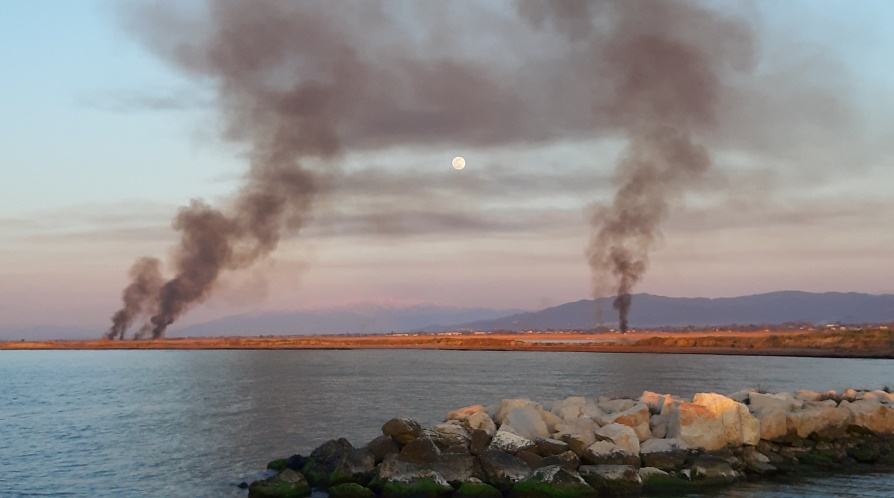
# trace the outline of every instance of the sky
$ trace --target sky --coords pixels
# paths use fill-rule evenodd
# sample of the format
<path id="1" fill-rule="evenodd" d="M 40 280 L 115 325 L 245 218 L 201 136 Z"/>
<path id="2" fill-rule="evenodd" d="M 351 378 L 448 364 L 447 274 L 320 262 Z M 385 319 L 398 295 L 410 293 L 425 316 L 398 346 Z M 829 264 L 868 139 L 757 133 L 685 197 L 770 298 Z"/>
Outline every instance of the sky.
<path id="1" fill-rule="evenodd" d="M 346 47 L 368 58 L 357 92 L 376 96 L 345 102 L 334 117 L 340 146 L 336 154 L 306 158 L 322 185 L 302 229 L 286 231 L 273 252 L 240 271 L 223 271 L 213 290 L 178 319 L 178 326 L 248 311 L 305 309 L 363 302 L 537 309 L 593 296 L 592 274 L 586 259 L 593 205 L 610 205 L 620 182 L 615 170 L 629 137 L 595 109 L 602 68 L 568 61 L 587 60 L 587 36 L 598 39 L 600 31 L 564 38 L 511 2 L 384 2 L 370 14 L 348 0 L 328 10 L 313 2 L 295 4 L 318 13 Z M 52 324 L 104 331 L 119 307 L 131 264 L 140 256 L 159 256 L 169 277 L 180 234 L 170 225 L 179 208 L 196 198 L 226 210 L 245 183 L 257 136 L 241 132 L 243 94 L 227 94 L 218 73 L 176 50 L 216 29 L 202 3 L 144 2 L 148 7 L 122 8 L 121 3 L 95 0 L 0 0 L 0 253 L 0 330 Z M 894 65 L 893 4 L 884 0 L 707 2 L 709 13 L 748 27 L 753 42 L 745 55 L 725 46 L 737 33 L 712 33 L 698 22 L 684 19 L 671 28 L 723 61 L 716 119 L 708 125 L 693 124 L 693 138 L 709 151 L 713 167 L 669 198 L 669 209 L 649 254 L 648 270 L 633 292 L 692 297 L 726 297 L 781 290 L 894 293 Z M 427 87 L 408 100 L 403 74 L 416 75 Z M 461 154 L 468 164 L 461 172 L 451 168 L 451 159 Z M 432 70 L 419 61 L 454 61 Z M 293 67 L 280 68 L 287 80 Z"/>

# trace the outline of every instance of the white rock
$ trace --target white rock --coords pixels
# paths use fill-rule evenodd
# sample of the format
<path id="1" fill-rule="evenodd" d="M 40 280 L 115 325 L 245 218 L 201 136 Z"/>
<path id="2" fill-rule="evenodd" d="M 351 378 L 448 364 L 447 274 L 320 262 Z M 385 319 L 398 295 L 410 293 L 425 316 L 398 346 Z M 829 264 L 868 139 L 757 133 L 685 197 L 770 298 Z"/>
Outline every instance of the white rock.
<path id="1" fill-rule="evenodd" d="M 729 398 L 741 403 L 744 403 L 749 400 L 751 391 L 746 389 L 744 390 L 737 391 L 728 395 Z"/>
<path id="2" fill-rule="evenodd" d="M 847 407 L 829 407 L 827 408 L 814 408 L 791 412 L 786 415 L 786 420 L 787 430 L 796 432 L 798 436 L 804 438 L 815 432 L 819 434 L 832 433 L 843 431 L 847 426 L 851 418 L 851 413 Z"/>
<path id="3" fill-rule="evenodd" d="M 654 438 L 665 438 L 667 434 L 667 431 L 669 415 L 666 414 L 662 415 L 655 415 L 651 416 L 649 424 L 653 439 Z"/>
<path id="4" fill-rule="evenodd" d="M 693 403 L 704 406 L 719 416 L 721 420 L 725 437 L 728 444 L 739 446 L 743 444 L 757 445 L 760 433 L 759 423 L 750 413 L 745 405 L 719 394 L 711 393 L 697 393 L 693 399 Z M 746 431 L 749 433 L 746 441 Z"/>
<path id="5" fill-rule="evenodd" d="M 638 439 L 641 443 L 652 438 L 652 434 L 649 422 L 645 422 L 633 428 L 633 429 L 636 434 Z"/>
<path id="6" fill-rule="evenodd" d="M 557 433 L 562 434 L 587 433 L 592 434 L 598 427 L 595 422 L 587 417 L 581 417 L 576 419 L 561 422 L 556 425 L 556 429 Z"/>
<path id="7" fill-rule="evenodd" d="M 494 435 L 488 447 L 497 450 L 513 454 L 519 451 L 532 448 L 536 445 L 533 441 L 509 432 L 501 430 L 499 430 Z"/>
<path id="8" fill-rule="evenodd" d="M 879 433 L 894 433 L 894 408 L 881 403 L 875 400 L 865 399 L 853 402 L 844 406 L 852 415 L 854 424 Z"/>
<path id="9" fill-rule="evenodd" d="M 662 439 L 655 439 L 654 438 L 643 442 L 640 448 L 640 454 L 655 453 L 665 453 L 675 451 L 687 450 L 691 447 L 684 441 L 676 438 Z"/>
<path id="10" fill-rule="evenodd" d="M 776 441 L 785 437 L 787 433 L 786 410 L 779 408 L 766 408 L 753 410 L 752 413 L 757 420 L 760 428 L 760 439 L 772 441 Z"/>
<path id="11" fill-rule="evenodd" d="M 714 450 L 722 448 L 728 443 L 721 417 L 709 408 L 698 404 L 682 402 L 669 410 L 667 437 L 681 439 L 692 447 Z"/>
<path id="12" fill-rule="evenodd" d="M 585 453 L 590 456 L 591 459 L 598 460 L 609 457 L 614 453 L 621 451 L 615 444 L 607 440 L 602 440 L 595 442 L 586 448 Z"/>
<path id="13" fill-rule="evenodd" d="M 595 433 L 596 440 L 610 441 L 621 451 L 634 455 L 639 454 L 640 450 L 639 440 L 634 430 L 628 426 L 612 423 L 600 428 Z"/>
<path id="14" fill-rule="evenodd" d="M 531 440 L 548 437 L 550 434 L 546 424 L 541 417 L 541 411 L 537 409 L 539 406 L 528 405 L 514 408 L 507 413 L 502 422 L 501 429 L 506 425 L 512 427 L 514 433 L 527 439 Z"/>
<path id="15" fill-rule="evenodd" d="M 465 423 L 470 430 L 480 429 L 485 431 L 488 435 L 492 435 L 497 431 L 496 425 L 488 414 L 483 412 L 473 414 L 466 419 Z"/>
<path id="16" fill-rule="evenodd" d="M 738 409 L 740 422 L 742 425 L 742 432 L 743 444 L 752 446 L 756 446 L 759 442 L 761 438 L 761 425 L 759 420 L 753 416 L 745 405 L 739 404 Z"/>
<path id="17" fill-rule="evenodd" d="M 780 409 L 784 411 L 791 411 L 803 408 L 803 402 L 794 398 L 790 393 L 764 394 L 753 392 L 750 395 L 749 406 L 756 410 L 761 410 L 769 408 L 773 408 Z"/>
<path id="18" fill-rule="evenodd" d="M 563 420 L 573 420 L 581 417 L 583 413 L 582 412 L 582 405 L 570 405 L 558 408 L 558 413 L 554 414 Z"/>
<path id="19" fill-rule="evenodd" d="M 541 411 L 539 414 L 541 417 L 547 428 L 547 430 L 550 434 L 555 432 L 557 425 L 563 420 L 552 413 L 548 411 Z"/>
<path id="20" fill-rule="evenodd" d="M 516 408 L 529 407 L 533 407 L 536 409 L 542 409 L 541 405 L 529 399 L 503 399 L 496 413 L 493 417 L 493 419 L 498 425 L 502 424 L 505 418 L 509 413 L 511 411 Z"/>
<path id="21" fill-rule="evenodd" d="M 589 402 L 581 406 L 582 416 L 589 418 L 595 422 L 600 425 L 606 425 L 608 416 L 607 413 L 603 410 L 596 404 L 592 402 Z"/>

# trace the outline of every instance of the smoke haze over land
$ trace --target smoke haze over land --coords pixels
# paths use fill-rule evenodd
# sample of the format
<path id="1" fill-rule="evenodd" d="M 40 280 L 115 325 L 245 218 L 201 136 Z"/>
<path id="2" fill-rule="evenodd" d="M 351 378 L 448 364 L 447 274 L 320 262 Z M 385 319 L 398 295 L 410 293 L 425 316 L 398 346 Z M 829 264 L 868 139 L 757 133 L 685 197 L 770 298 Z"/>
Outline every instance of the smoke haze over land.
<path id="1" fill-rule="evenodd" d="M 625 330 L 633 289 L 642 281 L 672 211 L 693 191 L 718 190 L 725 181 L 712 171 L 712 150 L 753 151 L 770 158 L 791 153 L 770 130 L 810 131 L 813 142 L 836 134 L 829 122 L 847 123 L 851 110 L 841 100 L 834 74 L 801 92 L 816 70 L 810 68 L 769 88 L 759 83 L 770 74 L 761 64 L 749 13 L 720 11 L 689 1 L 521 1 L 514 3 L 469 2 L 460 6 L 430 2 L 309 2 L 212 0 L 205 2 L 148 2 L 120 8 L 126 31 L 198 89 L 200 105 L 211 103 L 219 133 L 248 164 L 237 192 L 220 203 L 195 199 L 179 210 L 171 226 L 180 235 L 165 268 L 153 257 L 136 261 L 107 337 L 120 338 L 134 325 L 138 334 L 158 338 L 186 312 L 209 299 L 227 273 L 250 268 L 270 257 L 285 240 L 300 234 L 343 231 L 363 237 L 509 233 L 553 227 L 586 204 L 545 208 L 511 204 L 512 197 L 541 196 L 546 200 L 590 199 L 584 215 L 591 231 L 585 251 L 595 298 L 615 295 L 620 327 Z M 557 142 L 598 139 L 624 141 L 613 177 L 592 168 L 568 174 L 547 168 L 522 174 L 511 167 L 478 173 L 473 160 L 461 181 L 412 170 L 381 169 L 373 165 L 343 171 L 345 155 L 457 148 L 476 151 L 537 147 Z M 171 108 L 171 99 L 141 99 L 142 105 Z M 480 198 L 504 203 L 477 210 Z M 776 102 L 777 95 L 798 95 L 798 99 Z"/>

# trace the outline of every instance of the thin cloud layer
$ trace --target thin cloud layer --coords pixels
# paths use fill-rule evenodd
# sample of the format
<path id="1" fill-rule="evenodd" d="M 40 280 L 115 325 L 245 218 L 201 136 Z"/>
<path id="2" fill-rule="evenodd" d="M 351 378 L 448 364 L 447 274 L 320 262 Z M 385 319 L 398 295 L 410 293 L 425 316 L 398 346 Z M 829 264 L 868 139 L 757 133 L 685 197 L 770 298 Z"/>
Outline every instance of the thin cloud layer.
<path id="1" fill-rule="evenodd" d="M 195 199 L 179 210 L 171 226 L 181 235 L 170 262 L 172 276 L 155 289 L 157 267 L 139 258 L 109 336 L 121 338 L 138 317 L 146 319 L 139 333 L 160 338 L 171 323 L 211 296 L 223 273 L 249 268 L 273 254 L 281 240 L 305 233 L 316 216 L 322 233 L 379 233 L 399 235 L 535 230 L 563 217 L 566 207 L 509 208 L 493 201 L 503 193 L 559 196 L 605 198 L 605 174 L 579 175 L 573 184 L 546 172 L 508 177 L 451 177 L 368 169 L 346 175 L 337 167 L 347 152 L 461 147 L 468 150 L 541 145 L 560 140 L 629 140 L 613 177 L 618 189 L 611 203 L 598 203 L 589 212 L 593 232 L 587 252 L 597 296 L 612 279 L 624 328 L 631 289 L 643 278 L 648 258 L 673 207 L 693 189 L 710 184 L 711 148 L 719 145 L 757 158 L 785 156 L 784 147 L 773 148 L 765 123 L 780 127 L 818 122 L 818 137 L 834 126 L 825 122 L 845 115 L 849 105 L 831 86 L 803 89 L 804 78 L 781 82 L 772 95 L 806 95 L 812 97 L 767 105 L 764 70 L 748 19 L 685 1 L 604 1 L 558 0 L 497 5 L 477 1 L 459 6 L 403 1 L 383 3 L 208 0 L 201 3 L 155 2 L 122 7 L 126 27 L 153 53 L 214 95 L 213 106 L 223 125 L 222 139 L 242 146 L 249 163 L 240 190 L 222 207 Z M 450 192 L 466 193 L 467 208 L 458 210 Z M 753 118 L 754 101 L 763 102 L 761 119 Z M 476 191 L 488 201 L 470 199 Z"/>

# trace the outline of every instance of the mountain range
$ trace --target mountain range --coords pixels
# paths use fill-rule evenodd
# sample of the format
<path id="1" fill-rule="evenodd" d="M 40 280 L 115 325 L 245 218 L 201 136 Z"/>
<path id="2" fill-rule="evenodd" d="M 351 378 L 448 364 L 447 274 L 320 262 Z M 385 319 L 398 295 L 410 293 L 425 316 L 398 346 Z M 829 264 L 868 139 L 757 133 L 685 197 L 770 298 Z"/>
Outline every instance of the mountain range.
<path id="1" fill-rule="evenodd" d="M 782 291 L 755 295 L 727 298 L 674 298 L 643 294 L 635 294 L 629 317 L 631 327 L 670 327 L 726 325 L 777 324 L 790 322 L 833 323 L 884 323 L 894 321 L 894 295 L 874 295 L 858 293 L 812 293 L 793 291 Z M 527 312 L 490 320 L 483 320 L 443 326 L 425 327 L 425 331 L 463 330 L 504 330 L 591 329 L 599 321 L 597 316 L 601 308 L 602 324 L 609 327 L 617 326 L 617 313 L 612 307 L 612 297 L 596 300 L 582 300 L 532 312 Z"/>
<path id="2" fill-rule="evenodd" d="M 617 312 L 611 307 L 612 297 L 598 300 L 582 300 L 536 311 L 474 307 L 447 307 L 427 304 L 407 306 L 386 305 L 363 303 L 323 309 L 245 314 L 234 315 L 171 330 L 170 337 L 196 337 L 373 333 L 463 330 L 506 330 L 591 329 L 598 323 L 597 314 L 601 308 L 602 326 L 617 327 Z M 858 293 L 812 293 L 793 291 L 784 291 L 728 298 L 681 298 L 635 294 L 629 318 L 631 327 L 691 326 L 780 324 L 788 322 L 835 323 L 894 323 L 894 294 L 875 295 Z M 0 328 L 0 340 L 36 339 L 96 339 L 100 334 L 84 328 L 49 326 L 34 326 L 25 328 Z"/>

